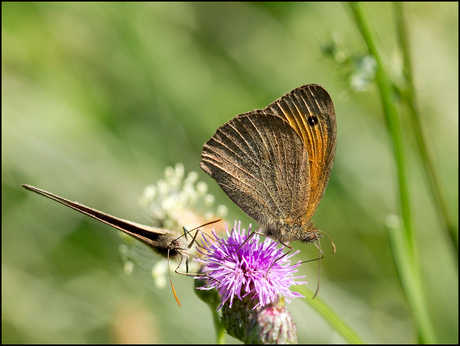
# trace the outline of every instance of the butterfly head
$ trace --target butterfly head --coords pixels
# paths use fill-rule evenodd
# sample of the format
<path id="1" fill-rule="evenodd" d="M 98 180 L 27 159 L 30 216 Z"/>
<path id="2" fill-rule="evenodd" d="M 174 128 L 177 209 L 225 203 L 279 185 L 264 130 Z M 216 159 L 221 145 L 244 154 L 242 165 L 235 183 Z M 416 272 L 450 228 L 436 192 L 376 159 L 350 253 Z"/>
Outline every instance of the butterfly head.
<path id="1" fill-rule="evenodd" d="M 187 260 L 190 254 L 185 237 L 180 236 L 175 232 L 169 234 L 164 234 L 160 237 L 157 238 L 156 247 L 153 247 L 153 249 L 165 258 L 168 258 L 177 262 L 181 262 L 183 258 Z"/>

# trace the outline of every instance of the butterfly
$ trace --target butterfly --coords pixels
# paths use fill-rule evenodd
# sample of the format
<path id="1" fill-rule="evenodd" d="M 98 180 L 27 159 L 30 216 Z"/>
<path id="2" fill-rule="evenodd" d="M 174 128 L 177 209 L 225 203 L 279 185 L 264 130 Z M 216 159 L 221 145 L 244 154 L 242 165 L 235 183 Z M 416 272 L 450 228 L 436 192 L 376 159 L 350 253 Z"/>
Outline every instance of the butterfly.
<path id="1" fill-rule="evenodd" d="M 317 229 L 311 220 L 325 192 L 329 179 L 335 155 L 337 132 L 334 106 L 331 98 L 325 89 L 315 84 L 308 84 L 295 89 L 275 101 L 263 109 L 240 114 L 218 128 L 212 138 L 204 144 L 200 165 L 203 170 L 214 179 L 231 200 L 252 218 L 258 222 L 263 234 L 283 244 L 297 240 L 308 243 L 317 241 L 323 232 Z"/>
<path id="2" fill-rule="evenodd" d="M 182 263 L 186 263 L 188 273 L 188 261 L 190 253 L 189 250 L 196 240 L 197 232 L 191 242 L 187 245 L 186 237 L 187 233 L 207 225 L 220 221 L 220 219 L 207 223 L 189 231 L 184 228 L 184 234 L 180 235 L 177 231 L 152 227 L 121 219 L 67 199 L 27 184 L 22 184 L 24 188 L 51 199 L 95 219 L 115 228 L 135 238 L 145 244 L 157 253 L 168 260 L 169 265 L 169 258 L 180 263 L 174 272 L 181 274 L 178 270 Z M 171 284 L 174 295 L 179 306 L 180 305 L 171 279 Z"/>

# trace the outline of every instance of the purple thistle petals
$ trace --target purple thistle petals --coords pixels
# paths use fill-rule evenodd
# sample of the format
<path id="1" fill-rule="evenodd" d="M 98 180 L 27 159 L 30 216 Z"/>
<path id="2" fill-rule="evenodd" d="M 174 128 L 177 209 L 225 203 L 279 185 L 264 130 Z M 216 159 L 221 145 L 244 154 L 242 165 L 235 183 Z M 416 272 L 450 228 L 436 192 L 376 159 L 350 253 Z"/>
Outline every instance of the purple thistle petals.
<path id="1" fill-rule="evenodd" d="M 268 238 L 261 244 L 259 235 L 255 235 L 248 241 L 244 243 L 248 236 L 244 234 L 245 230 L 240 231 L 240 222 L 237 229 L 235 221 L 235 226 L 230 233 L 227 228 L 228 239 L 218 239 L 217 235 L 213 233 L 217 241 L 212 241 L 206 238 L 202 245 L 206 251 L 198 250 L 205 256 L 195 260 L 204 264 L 203 273 L 207 274 L 207 281 L 206 286 L 198 288 L 205 290 L 216 288 L 222 298 L 219 310 L 225 302 L 229 301 L 230 308 L 235 297 L 241 300 L 247 296 L 256 301 L 255 307 L 266 305 L 276 300 L 279 294 L 283 295 L 288 303 L 290 298 L 303 297 L 300 293 L 289 291 L 291 285 L 305 284 L 307 282 L 295 282 L 295 279 L 304 278 L 304 276 L 294 277 L 295 269 L 300 265 L 300 261 L 292 266 L 289 259 L 300 251 L 297 251 L 284 257 L 283 248 L 277 248 L 278 244 Z M 250 225 L 248 234 L 250 234 Z"/>

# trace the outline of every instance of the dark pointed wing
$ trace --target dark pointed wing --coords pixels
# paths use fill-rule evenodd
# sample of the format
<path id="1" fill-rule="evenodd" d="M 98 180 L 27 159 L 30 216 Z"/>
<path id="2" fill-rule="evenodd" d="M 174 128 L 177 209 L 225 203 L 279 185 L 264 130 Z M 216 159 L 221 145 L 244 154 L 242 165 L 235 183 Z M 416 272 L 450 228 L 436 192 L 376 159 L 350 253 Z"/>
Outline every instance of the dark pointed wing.
<path id="1" fill-rule="evenodd" d="M 58 202 L 77 211 L 104 223 L 132 236 L 147 245 L 166 258 L 168 251 L 171 247 L 171 242 L 176 239 L 179 239 L 180 246 L 178 245 L 172 250 L 181 252 L 182 249 L 186 249 L 187 245 L 184 238 L 181 238 L 178 232 L 166 229 L 162 229 L 151 227 L 122 219 L 113 216 L 94 209 L 43 190 L 29 185 L 23 184 L 22 187 Z M 171 257 L 175 256 L 175 254 L 171 252 Z"/>
<path id="2" fill-rule="evenodd" d="M 265 108 L 264 111 L 271 113 L 280 117 L 288 122 L 302 139 L 305 147 L 308 153 L 309 163 L 309 173 L 307 176 L 310 181 L 310 196 L 307 208 L 307 218 L 311 219 L 318 206 L 325 191 L 331 171 L 335 154 L 336 142 L 336 119 L 334 107 L 332 100 L 328 93 L 320 85 L 310 84 L 295 89 L 274 102 Z"/>
<path id="3" fill-rule="evenodd" d="M 284 120 L 265 111 L 256 110 L 251 112 L 239 115 L 217 129 L 215 135 L 204 145 L 200 166 L 208 174 L 215 179 L 230 199 L 251 217 L 261 223 L 271 223 L 282 220 L 288 223 L 300 222 L 305 216 L 309 198 L 309 182 L 308 155 L 301 138 L 291 126 Z"/>

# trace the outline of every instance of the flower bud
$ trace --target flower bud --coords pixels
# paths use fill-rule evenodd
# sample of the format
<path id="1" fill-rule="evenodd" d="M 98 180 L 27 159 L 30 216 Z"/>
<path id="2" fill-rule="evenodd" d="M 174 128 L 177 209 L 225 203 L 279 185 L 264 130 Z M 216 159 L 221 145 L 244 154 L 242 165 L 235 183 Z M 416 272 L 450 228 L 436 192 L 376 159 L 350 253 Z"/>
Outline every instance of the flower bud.
<path id="1" fill-rule="evenodd" d="M 243 341 L 248 344 L 292 344 L 297 343 L 297 329 L 292 317 L 285 307 L 284 300 L 282 296 L 276 303 L 268 304 L 255 313 L 249 323 L 246 339 Z"/>

